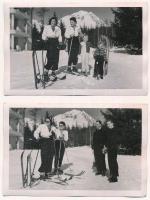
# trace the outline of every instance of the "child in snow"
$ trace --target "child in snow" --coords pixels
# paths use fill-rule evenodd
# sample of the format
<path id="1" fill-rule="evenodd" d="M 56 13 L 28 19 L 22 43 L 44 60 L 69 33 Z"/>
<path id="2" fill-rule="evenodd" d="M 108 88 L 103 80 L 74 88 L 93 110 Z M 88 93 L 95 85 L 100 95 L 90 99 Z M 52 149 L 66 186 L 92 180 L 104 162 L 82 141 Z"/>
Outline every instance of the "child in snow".
<path id="1" fill-rule="evenodd" d="M 107 55 L 106 51 L 107 53 L 105 42 L 102 40 L 101 39 L 98 43 L 97 47 L 94 53 L 95 64 L 94 69 L 94 77 L 97 77 L 97 79 L 101 79 L 99 78 L 103 79 L 103 69 L 104 61 L 108 62 L 107 61 Z"/>
<path id="2" fill-rule="evenodd" d="M 55 167 L 54 171 L 55 175 L 57 173 L 62 173 L 64 172 L 60 169 L 62 164 L 64 154 L 65 150 L 65 144 L 68 140 L 68 131 L 66 130 L 66 126 L 65 122 L 61 121 L 60 123 L 59 121 L 59 127 L 55 133 L 56 137 L 55 144 L 55 158 L 54 167 Z"/>
<path id="3" fill-rule="evenodd" d="M 81 44 L 81 57 L 82 69 L 81 69 L 85 76 L 87 76 L 89 73 L 89 55 L 91 44 L 88 40 L 88 36 L 89 35 L 85 34 L 84 33 L 83 40 L 80 44 Z"/>

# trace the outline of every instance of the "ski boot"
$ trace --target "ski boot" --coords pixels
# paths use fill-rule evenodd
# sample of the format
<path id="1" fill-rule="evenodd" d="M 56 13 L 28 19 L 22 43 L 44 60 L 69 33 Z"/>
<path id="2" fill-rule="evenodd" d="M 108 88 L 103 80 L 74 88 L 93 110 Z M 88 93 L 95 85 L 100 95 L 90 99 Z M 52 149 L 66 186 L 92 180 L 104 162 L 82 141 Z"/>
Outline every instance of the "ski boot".
<path id="1" fill-rule="evenodd" d="M 53 70 L 49 78 L 51 82 L 52 81 L 53 82 L 57 80 L 57 77 L 54 71 Z"/>
<path id="2" fill-rule="evenodd" d="M 48 175 L 44 172 L 41 172 L 40 175 L 40 180 L 46 180 L 47 176 Z"/>
<path id="3" fill-rule="evenodd" d="M 45 71 L 44 74 L 44 82 L 49 82 L 49 76 L 47 71 Z"/>

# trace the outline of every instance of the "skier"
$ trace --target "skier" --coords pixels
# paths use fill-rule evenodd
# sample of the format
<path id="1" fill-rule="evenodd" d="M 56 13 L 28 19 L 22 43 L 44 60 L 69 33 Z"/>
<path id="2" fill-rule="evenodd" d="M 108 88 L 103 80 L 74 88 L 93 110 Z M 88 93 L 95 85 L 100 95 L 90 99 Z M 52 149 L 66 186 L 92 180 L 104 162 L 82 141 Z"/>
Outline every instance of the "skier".
<path id="1" fill-rule="evenodd" d="M 68 131 L 66 130 L 66 126 L 65 122 L 61 121 L 59 123 L 59 128 L 56 130 L 55 131 L 56 138 L 55 143 L 55 160 L 54 165 L 55 169 L 54 170 L 54 174 L 60 173 L 60 174 L 64 172 L 62 171 L 61 167 L 62 163 L 65 150 L 65 144 L 68 140 Z"/>
<path id="2" fill-rule="evenodd" d="M 56 17 L 52 17 L 49 21 L 49 25 L 45 26 L 43 31 L 42 38 L 45 42 L 46 47 L 47 51 L 47 64 L 45 66 L 44 79 L 45 81 L 49 81 L 49 77 L 48 73 L 50 69 L 51 71 L 51 80 L 54 81 L 57 79 L 56 76 L 55 72 L 58 68 L 59 56 L 59 44 L 63 43 L 62 42 L 61 30 L 60 29 L 57 25 L 57 19 Z"/>
<path id="3" fill-rule="evenodd" d="M 76 66 L 78 62 L 78 57 L 80 46 L 79 36 L 80 37 L 82 35 L 80 27 L 77 25 L 77 21 L 75 17 L 71 17 L 70 20 L 70 26 L 66 28 L 65 37 L 66 38 L 68 42 L 68 46 L 67 50 L 69 55 L 68 62 L 68 70 L 69 72 L 73 71 L 77 72 L 77 70 Z"/>
<path id="4" fill-rule="evenodd" d="M 110 173 L 109 182 L 117 182 L 118 180 L 118 178 L 117 178 L 119 175 L 118 168 L 117 155 L 118 145 L 119 141 L 118 143 L 118 138 L 115 127 L 113 121 L 109 120 L 106 123 L 107 126 L 106 131 L 106 146 L 108 154 L 108 162 Z"/>
<path id="5" fill-rule="evenodd" d="M 97 170 L 96 174 L 94 175 L 100 175 L 105 176 L 106 172 L 106 166 L 105 159 L 104 146 L 106 138 L 104 132 L 103 134 L 102 125 L 101 121 L 97 120 L 96 123 L 96 130 L 93 135 L 93 139 L 92 146 L 93 152 L 94 150 L 95 163 Z"/>
<path id="6" fill-rule="evenodd" d="M 51 176 L 52 169 L 52 165 L 54 154 L 54 133 L 56 132 L 56 128 L 53 126 L 52 125 L 52 120 L 51 122 L 50 118 L 46 117 L 45 120 L 44 124 L 40 124 L 37 129 L 36 129 L 34 133 L 34 137 L 38 140 L 40 140 L 41 154 L 41 165 L 39 169 L 40 174 L 40 178 L 42 179 L 49 178 L 47 177 Z"/>

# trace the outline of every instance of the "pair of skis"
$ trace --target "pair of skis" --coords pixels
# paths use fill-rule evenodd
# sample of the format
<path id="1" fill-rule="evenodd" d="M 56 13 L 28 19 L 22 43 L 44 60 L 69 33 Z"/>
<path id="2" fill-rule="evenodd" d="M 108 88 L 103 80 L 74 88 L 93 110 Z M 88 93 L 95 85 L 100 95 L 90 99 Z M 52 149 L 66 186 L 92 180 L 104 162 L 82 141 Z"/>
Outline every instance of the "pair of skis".
<path id="1" fill-rule="evenodd" d="M 38 53 L 34 50 L 32 53 L 33 68 L 34 74 L 34 78 L 35 88 L 37 89 L 41 87 L 44 89 L 49 85 L 53 83 L 55 81 L 52 81 L 49 77 L 49 81 L 45 81 L 44 76 L 44 68 L 46 61 L 46 57 L 44 60 L 44 53 L 42 49 L 42 71 L 40 68 L 39 62 L 37 54 Z M 65 66 L 60 70 L 56 70 L 56 80 L 61 80 L 66 79 L 66 74 L 62 72 L 65 70 L 66 66 Z"/>
<path id="2" fill-rule="evenodd" d="M 34 176 L 34 172 L 37 161 L 38 156 L 39 152 L 39 151 L 38 149 L 36 157 L 33 168 L 32 170 L 31 159 L 32 151 L 34 150 L 30 150 L 30 151 L 26 157 L 26 159 L 24 158 L 25 150 L 23 150 L 23 152 L 21 154 L 21 167 L 22 181 L 22 185 L 24 188 L 30 186 L 28 187 L 32 187 L 32 185 L 33 185 L 35 181 L 39 180 L 40 179 L 35 179 Z M 25 161 L 26 165 L 24 163 Z"/>
<path id="3" fill-rule="evenodd" d="M 25 149 L 21 154 L 21 167 L 22 179 L 22 183 L 23 187 L 26 187 L 30 185 L 31 179 L 30 181 L 31 175 L 30 177 L 31 171 L 31 164 L 30 166 L 31 159 L 31 155 L 32 151 L 29 151 L 31 152 L 27 155 L 26 160 L 26 167 L 24 167 L 25 163 L 24 165 L 24 159 Z"/>
<path id="4" fill-rule="evenodd" d="M 69 183 L 68 182 L 74 178 L 78 178 L 84 174 L 86 172 L 82 170 L 81 172 L 75 174 L 67 172 L 64 173 L 60 175 L 58 174 L 59 175 L 55 175 L 49 178 L 44 180 L 45 181 L 54 183 L 62 185 L 68 185 Z"/>
<path id="5" fill-rule="evenodd" d="M 22 180 L 22 184 L 23 188 L 30 187 L 30 188 L 35 186 L 39 184 L 41 180 L 40 178 L 34 178 L 34 172 L 36 165 L 39 153 L 39 149 L 37 152 L 35 160 L 32 169 L 32 164 L 31 162 L 32 158 L 31 158 L 33 149 L 32 151 L 31 149 L 30 151 L 27 155 L 25 160 L 25 150 L 23 150 L 20 157 L 21 161 L 21 168 Z M 45 181 L 52 182 L 54 183 L 62 185 L 68 185 L 68 181 L 74 178 L 78 178 L 84 174 L 86 172 L 84 171 L 83 170 L 78 173 L 76 173 L 66 172 L 62 174 L 58 174 L 54 175 L 47 179 L 42 180 Z"/>

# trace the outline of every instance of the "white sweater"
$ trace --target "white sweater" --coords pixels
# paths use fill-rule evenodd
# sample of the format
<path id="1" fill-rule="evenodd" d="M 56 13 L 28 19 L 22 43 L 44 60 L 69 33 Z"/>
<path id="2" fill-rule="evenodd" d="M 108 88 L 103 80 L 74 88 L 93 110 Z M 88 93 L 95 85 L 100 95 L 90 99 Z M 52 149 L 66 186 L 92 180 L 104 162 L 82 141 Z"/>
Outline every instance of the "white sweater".
<path id="1" fill-rule="evenodd" d="M 52 135 L 52 131 L 55 132 L 56 132 L 56 128 L 53 126 L 52 125 L 50 132 L 46 124 L 40 124 L 36 130 L 34 132 L 34 137 L 37 139 L 39 139 L 40 136 L 44 138 L 48 138 Z"/>
<path id="2" fill-rule="evenodd" d="M 42 37 L 43 40 L 47 40 L 49 38 L 58 38 L 58 41 L 61 42 L 62 42 L 61 30 L 60 29 L 58 26 L 56 26 L 54 32 L 52 29 L 51 25 L 46 25 L 44 28 L 43 32 Z"/>
<path id="3" fill-rule="evenodd" d="M 56 138 L 57 140 L 62 139 L 65 141 L 68 141 L 68 131 L 66 130 L 62 130 L 56 129 L 55 132 Z"/>
<path id="4" fill-rule="evenodd" d="M 69 26 L 66 28 L 65 36 L 68 40 L 71 36 L 72 35 L 74 35 L 76 37 L 80 35 L 81 31 L 80 27 L 78 26 L 73 27 Z"/>

